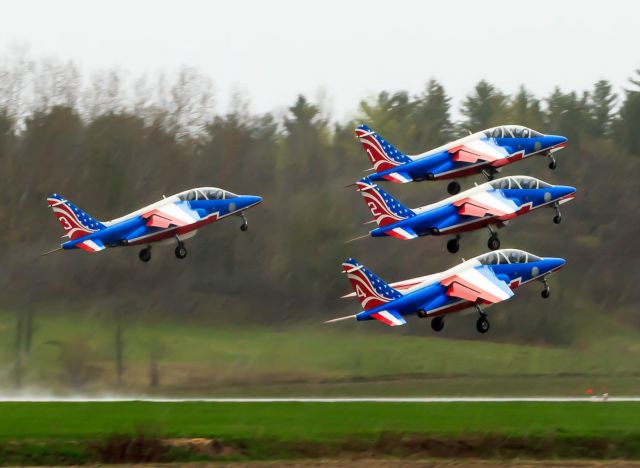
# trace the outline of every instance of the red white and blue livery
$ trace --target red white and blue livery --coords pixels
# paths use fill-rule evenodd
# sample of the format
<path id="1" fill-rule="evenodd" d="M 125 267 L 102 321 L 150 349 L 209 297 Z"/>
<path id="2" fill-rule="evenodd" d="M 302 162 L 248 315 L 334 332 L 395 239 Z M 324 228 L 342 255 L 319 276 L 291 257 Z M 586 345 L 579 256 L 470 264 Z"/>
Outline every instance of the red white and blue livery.
<path id="1" fill-rule="evenodd" d="M 357 314 L 330 320 L 325 323 L 351 319 L 359 321 L 376 320 L 390 326 L 406 325 L 405 317 L 416 315 L 421 318 L 431 318 L 432 329 L 439 332 L 444 328 L 444 315 L 468 309 L 475 309 L 479 315 L 476 325 L 478 332 L 485 333 L 490 329 L 485 308 L 511 298 L 519 286 L 535 280 L 541 281 L 544 285 L 541 297 L 548 298 L 550 294 L 547 276 L 563 267 L 566 261 L 560 258 L 540 257 L 517 249 L 505 249 L 487 253 L 466 261 L 452 268 L 442 272 L 395 283 L 388 284 L 353 258 L 347 259 L 342 265 L 342 270 L 347 276 L 355 292 L 343 297 L 358 297 L 363 311 Z"/>
<path id="2" fill-rule="evenodd" d="M 98 221 L 58 194 L 54 194 L 48 197 L 47 201 L 65 232 L 64 237 L 69 238 L 57 250 L 81 249 L 90 252 L 98 252 L 111 247 L 143 245 L 138 257 L 145 263 L 151 259 L 151 244 L 159 242 L 176 243 L 175 256 L 182 259 L 188 256 L 184 241 L 194 236 L 201 227 L 232 215 L 237 215 L 243 218 L 241 230 L 246 231 L 248 226 L 244 211 L 260 203 L 263 199 L 257 196 L 239 195 L 214 187 L 204 187 L 189 190 L 173 195 L 119 218 L 104 222 Z"/>
<path id="3" fill-rule="evenodd" d="M 550 207 L 555 210 L 554 223 L 558 224 L 562 220 L 559 206 L 575 197 L 576 189 L 570 186 L 552 185 L 532 177 L 524 176 L 511 176 L 490 181 L 449 197 L 441 201 L 415 209 L 408 209 L 369 179 L 364 177 L 356 184 L 379 227 L 369 232 L 372 237 L 393 237 L 406 240 L 428 235 L 453 235 L 446 245 L 449 252 L 454 253 L 459 250 L 460 233 L 486 228 L 491 232 L 487 247 L 494 251 L 501 246 L 496 230 L 505 226 L 511 219 L 542 207 Z"/>
<path id="4" fill-rule="evenodd" d="M 483 173 L 490 181 L 502 166 L 536 155 L 546 156 L 550 159 L 549 168 L 556 169 L 555 152 L 567 145 L 567 138 L 562 136 L 545 135 L 529 128 L 517 125 L 505 125 L 478 132 L 417 155 L 404 154 L 366 125 L 356 127 L 355 132 L 375 171 L 369 178 L 374 181 L 389 181 L 397 183 L 406 183 L 414 181 L 453 179 Z M 459 182 L 453 181 L 448 184 L 449 194 L 457 194 L 460 190 Z"/>

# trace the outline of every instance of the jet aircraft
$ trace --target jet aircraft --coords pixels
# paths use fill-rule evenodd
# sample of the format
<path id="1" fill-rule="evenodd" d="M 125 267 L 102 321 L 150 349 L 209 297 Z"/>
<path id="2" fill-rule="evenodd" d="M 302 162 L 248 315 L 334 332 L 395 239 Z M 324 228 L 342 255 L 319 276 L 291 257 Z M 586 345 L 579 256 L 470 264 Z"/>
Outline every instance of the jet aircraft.
<path id="1" fill-rule="evenodd" d="M 380 187 L 364 177 L 356 184 L 379 227 L 369 232 L 372 237 L 392 236 L 404 240 L 408 240 L 427 235 L 455 235 L 447 242 L 447 250 L 453 254 L 459 250 L 460 233 L 486 228 L 490 231 L 488 246 L 492 251 L 501 247 L 496 228 L 502 228 L 513 218 L 545 206 L 555 209 L 554 223 L 559 224 L 562 220 L 559 205 L 569 201 L 575 197 L 576 188 L 568 186 L 555 186 L 529 176 L 510 176 L 487 182 L 433 204 L 414 209 L 406 208 Z"/>
<path id="2" fill-rule="evenodd" d="M 263 199 L 257 196 L 239 195 L 214 187 L 204 187 L 189 190 L 173 195 L 119 218 L 104 222 L 98 221 L 58 194 L 51 195 L 47 200 L 65 232 L 63 236 L 70 238 L 58 248 L 48 253 L 59 250 L 80 249 L 90 252 L 97 252 L 111 247 L 145 245 L 139 253 L 140 260 L 147 263 L 151 258 L 151 244 L 159 242 L 176 244 L 175 251 L 176 257 L 182 259 L 188 256 L 184 241 L 194 236 L 199 228 L 234 214 L 242 217 L 241 231 L 247 231 L 248 225 L 244 211 L 260 203 Z"/>
<path id="3" fill-rule="evenodd" d="M 534 130 L 518 125 L 504 125 L 478 132 L 417 155 L 408 155 L 401 152 L 365 124 L 354 129 L 373 166 L 374 173 L 368 177 L 375 181 L 387 180 L 397 183 L 406 183 L 414 181 L 453 179 L 479 173 L 483 173 L 488 180 L 492 179 L 501 167 L 534 155 L 544 155 L 550 159 L 549 167 L 554 170 L 557 164 L 554 156 L 555 152 L 567 145 L 567 137 L 552 135 L 544 135 Z M 460 192 L 460 184 L 454 180 L 448 184 L 447 190 L 451 195 Z"/>
<path id="4" fill-rule="evenodd" d="M 479 333 L 486 333 L 490 326 L 485 308 L 511 298 L 518 287 L 535 280 L 541 281 L 544 285 L 541 296 L 548 299 L 550 293 L 547 276 L 563 267 L 565 263 L 565 259 L 545 257 L 541 258 L 521 250 L 511 249 L 504 249 L 477 256 L 443 272 L 390 284 L 386 283 L 354 259 L 349 257 L 342 265 L 343 271 L 347 276 L 355 292 L 343 297 L 358 297 L 363 311 L 357 314 L 330 320 L 324 323 L 353 319 L 358 321 L 377 320 L 389 326 L 405 325 L 405 316 L 416 315 L 420 318 L 431 318 L 431 326 L 434 331 L 441 331 L 444 326 L 444 315 L 474 307 L 478 314 L 476 328 Z"/>

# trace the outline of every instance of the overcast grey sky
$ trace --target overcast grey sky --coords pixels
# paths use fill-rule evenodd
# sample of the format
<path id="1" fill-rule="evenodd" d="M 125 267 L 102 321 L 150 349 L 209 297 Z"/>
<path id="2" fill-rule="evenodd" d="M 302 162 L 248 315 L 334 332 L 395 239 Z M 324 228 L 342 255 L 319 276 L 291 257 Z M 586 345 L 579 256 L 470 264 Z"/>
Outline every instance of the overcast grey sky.
<path id="1" fill-rule="evenodd" d="M 336 118 L 354 111 L 359 99 L 381 90 L 407 90 L 418 93 L 430 76 L 440 80 L 458 101 L 483 77 L 510 93 L 522 83 L 538 94 L 547 94 L 556 84 L 565 89 L 588 89 L 596 79 L 607 78 L 620 88 L 640 65 L 640 1 L 545 0 L 530 2 L 500 1 L 380 1 L 252 1 L 240 0 L 214 1 L 114 0 L 101 2 L 85 0 L 14 0 L 3 2 L 0 19 L 0 52 L 14 45 L 28 45 L 31 56 L 54 56 L 62 60 L 73 59 L 86 71 L 116 67 L 132 75 L 175 70 L 182 65 L 195 66 L 215 79 L 217 98 L 223 109 L 233 91 L 240 90 L 249 95 L 253 111 L 267 111 L 290 104 L 300 92 L 316 98 L 323 89 Z"/>

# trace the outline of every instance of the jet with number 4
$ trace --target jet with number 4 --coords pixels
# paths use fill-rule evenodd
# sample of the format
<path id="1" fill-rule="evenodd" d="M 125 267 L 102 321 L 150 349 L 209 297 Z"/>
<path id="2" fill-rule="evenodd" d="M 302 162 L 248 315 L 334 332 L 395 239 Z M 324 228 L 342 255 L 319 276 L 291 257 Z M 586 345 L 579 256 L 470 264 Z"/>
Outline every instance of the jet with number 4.
<path id="1" fill-rule="evenodd" d="M 385 180 L 397 183 L 406 183 L 414 181 L 454 179 L 480 173 L 484 174 L 488 181 L 492 179 L 501 167 L 537 154 L 550 158 L 549 168 L 556 169 L 554 153 L 567 145 L 567 137 L 552 135 L 545 135 L 526 127 L 515 125 L 499 126 L 478 132 L 417 155 L 408 155 L 401 152 L 365 124 L 356 127 L 355 132 L 375 171 L 369 178 L 374 181 L 381 181 Z M 448 184 L 447 190 L 451 195 L 460 192 L 460 184 L 454 180 Z"/>
<path id="2" fill-rule="evenodd" d="M 98 252 L 107 248 L 125 246 L 145 246 L 139 253 L 140 261 L 147 262 L 151 259 L 151 244 L 159 242 L 176 244 L 175 251 L 176 257 L 181 259 L 188 256 L 184 241 L 194 236 L 199 228 L 232 215 L 242 216 L 243 222 L 240 227 L 242 231 L 247 231 L 248 225 L 244 211 L 260 203 L 263 199 L 257 196 L 239 195 L 214 187 L 205 187 L 188 190 L 171 196 L 119 218 L 104 222 L 98 221 L 58 194 L 51 195 L 47 201 L 65 232 L 64 237 L 70 238 L 58 248 L 48 253 L 59 250 L 80 249 L 90 252 Z"/>
<path id="3" fill-rule="evenodd" d="M 386 283 L 354 259 L 350 258 L 342 264 L 343 273 L 347 275 L 355 292 L 343 297 L 357 297 L 363 310 L 357 314 L 330 320 L 324 323 L 353 319 L 358 321 L 377 320 L 389 326 L 397 326 L 406 324 L 405 317 L 416 315 L 420 318 L 431 318 L 431 326 L 434 331 L 441 331 L 444 326 L 444 315 L 468 309 L 475 309 L 479 315 L 476 325 L 478 332 L 485 333 L 490 329 L 486 308 L 511 298 L 520 286 L 535 280 L 541 281 L 544 285 L 541 296 L 548 299 L 550 293 L 547 276 L 563 267 L 566 260 L 559 258 L 539 257 L 521 250 L 505 249 L 487 253 L 466 261 L 443 272 L 390 284 Z"/>
<path id="4" fill-rule="evenodd" d="M 459 250 L 460 233 L 486 228 L 490 231 L 488 246 L 492 251 L 500 248 L 500 241 L 497 234 L 497 229 L 506 226 L 511 219 L 542 207 L 551 207 L 555 210 L 554 223 L 558 224 L 562 220 L 559 206 L 575 197 L 576 188 L 568 186 L 552 185 L 532 177 L 524 176 L 511 176 L 490 181 L 449 197 L 439 202 L 414 209 L 408 209 L 377 185 L 367 178 L 360 179 L 357 185 L 378 226 L 368 234 L 373 237 L 389 236 L 405 240 L 409 240 L 421 236 L 432 235 L 436 236 L 453 235 L 447 244 L 447 250 L 453 254 Z"/>

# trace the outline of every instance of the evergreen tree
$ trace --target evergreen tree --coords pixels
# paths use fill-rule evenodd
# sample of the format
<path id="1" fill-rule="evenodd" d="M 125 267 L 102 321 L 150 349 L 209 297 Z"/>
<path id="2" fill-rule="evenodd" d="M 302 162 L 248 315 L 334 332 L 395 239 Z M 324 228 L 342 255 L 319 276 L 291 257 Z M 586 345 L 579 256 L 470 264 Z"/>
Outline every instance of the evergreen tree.
<path id="1" fill-rule="evenodd" d="M 616 94 L 613 92 L 611 83 L 606 80 L 600 80 L 595 83 L 593 92 L 590 94 L 589 107 L 589 114 L 591 119 L 590 132 L 593 136 L 601 137 L 610 135 L 613 117 L 613 113 L 617 98 Z"/>
<path id="2" fill-rule="evenodd" d="M 414 141 L 411 146 L 422 151 L 441 145 L 452 139 L 453 135 L 453 127 L 450 117 L 450 105 L 451 99 L 446 93 L 444 87 L 437 81 L 432 79 L 427 83 L 425 91 L 419 96 L 415 105 L 414 116 Z"/>
<path id="3" fill-rule="evenodd" d="M 625 90 L 625 100 L 621 107 L 619 115 L 619 121 L 617 124 L 617 134 L 620 139 L 624 149 L 635 154 L 640 154 L 640 69 L 635 71 L 639 78 L 629 80 L 633 87 Z"/>
<path id="4" fill-rule="evenodd" d="M 507 108 L 507 97 L 485 80 L 481 80 L 475 87 L 473 92 L 463 101 L 461 111 L 466 118 L 462 123 L 462 130 L 472 132 L 479 131 L 497 125 L 503 124 Z"/>

